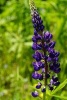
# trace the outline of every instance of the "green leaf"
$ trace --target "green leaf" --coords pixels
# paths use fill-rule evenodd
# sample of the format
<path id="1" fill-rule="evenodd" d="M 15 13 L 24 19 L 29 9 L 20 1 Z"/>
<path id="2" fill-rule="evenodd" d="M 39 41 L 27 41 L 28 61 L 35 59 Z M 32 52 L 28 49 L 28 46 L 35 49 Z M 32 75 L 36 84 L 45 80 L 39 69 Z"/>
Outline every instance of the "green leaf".
<path id="1" fill-rule="evenodd" d="M 27 42 L 26 41 L 25 46 L 31 46 L 32 44 L 32 42 Z"/>
<path id="2" fill-rule="evenodd" d="M 67 79 L 57 87 L 51 94 L 52 96 L 54 94 L 63 88 L 67 83 Z"/>
<path id="3" fill-rule="evenodd" d="M 63 100 L 67 100 L 67 97 L 55 95 L 50 95 L 53 97 L 55 97 Z"/>

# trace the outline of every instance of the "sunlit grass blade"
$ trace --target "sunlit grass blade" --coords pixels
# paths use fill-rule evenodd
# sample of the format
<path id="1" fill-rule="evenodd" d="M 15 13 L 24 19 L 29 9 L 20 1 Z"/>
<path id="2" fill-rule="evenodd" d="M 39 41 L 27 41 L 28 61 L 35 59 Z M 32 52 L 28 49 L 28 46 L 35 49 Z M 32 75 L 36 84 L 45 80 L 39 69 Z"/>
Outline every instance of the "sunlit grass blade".
<path id="1" fill-rule="evenodd" d="M 56 95 L 52 95 L 50 96 L 55 97 L 63 100 L 67 100 L 67 97 Z"/>

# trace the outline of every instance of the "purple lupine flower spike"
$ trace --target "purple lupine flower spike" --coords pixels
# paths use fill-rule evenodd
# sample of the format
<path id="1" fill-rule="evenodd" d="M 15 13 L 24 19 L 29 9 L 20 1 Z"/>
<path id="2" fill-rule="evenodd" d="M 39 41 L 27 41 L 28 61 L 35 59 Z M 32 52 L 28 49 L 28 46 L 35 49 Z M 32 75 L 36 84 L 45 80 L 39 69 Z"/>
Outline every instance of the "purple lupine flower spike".
<path id="1" fill-rule="evenodd" d="M 58 76 L 57 75 L 60 71 L 61 70 L 60 65 L 59 61 L 58 63 L 59 52 L 54 49 L 56 42 L 52 40 L 53 35 L 49 32 L 47 31 L 45 32 L 44 30 L 45 28 L 43 24 L 43 21 L 39 15 L 39 13 L 38 13 L 36 8 L 35 7 L 33 0 L 30 0 L 30 6 L 32 18 L 32 21 L 34 29 L 34 33 L 32 39 L 33 42 L 32 47 L 33 51 L 34 49 L 34 54 L 32 55 L 34 59 L 34 62 L 32 63 L 34 71 L 32 74 L 32 78 L 37 79 L 35 80 L 39 80 L 38 84 L 36 85 L 36 89 L 40 89 L 41 87 L 41 91 L 44 92 L 46 91 L 46 86 L 48 86 L 51 91 L 55 88 L 54 87 L 58 86 L 60 83 L 58 80 Z M 35 97 L 37 97 L 39 95 L 37 91 L 33 92 L 32 91 L 32 96 Z M 53 74 L 53 75 L 51 74 L 52 72 Z M 50 81 L 47 81 L 48 80 Z"/>

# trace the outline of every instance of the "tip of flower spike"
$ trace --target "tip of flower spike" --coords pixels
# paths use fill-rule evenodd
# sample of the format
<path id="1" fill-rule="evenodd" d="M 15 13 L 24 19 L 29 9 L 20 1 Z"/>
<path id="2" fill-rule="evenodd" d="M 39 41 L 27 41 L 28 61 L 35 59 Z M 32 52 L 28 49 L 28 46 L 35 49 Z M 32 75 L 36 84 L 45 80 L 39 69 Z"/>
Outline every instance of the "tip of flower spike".
<path id="1" fill-rule="evenodd" d="M 32 16 L 33 14 L 36 10 L 36 8 L 33 0 L 29 0 L 29 3 L 31 12 Z"/>

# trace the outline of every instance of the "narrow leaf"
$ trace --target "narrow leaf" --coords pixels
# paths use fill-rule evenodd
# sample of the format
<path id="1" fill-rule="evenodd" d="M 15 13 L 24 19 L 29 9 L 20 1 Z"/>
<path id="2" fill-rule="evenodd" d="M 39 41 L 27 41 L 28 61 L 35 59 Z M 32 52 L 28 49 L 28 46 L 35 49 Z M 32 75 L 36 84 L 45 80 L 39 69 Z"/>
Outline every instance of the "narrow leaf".
<path id="1" fill-rule="evenodd" d="M 55 95 L 51 95 L 52 97 L 56 97 L 63 100 L 67 100 L 67 97 Z"/>

